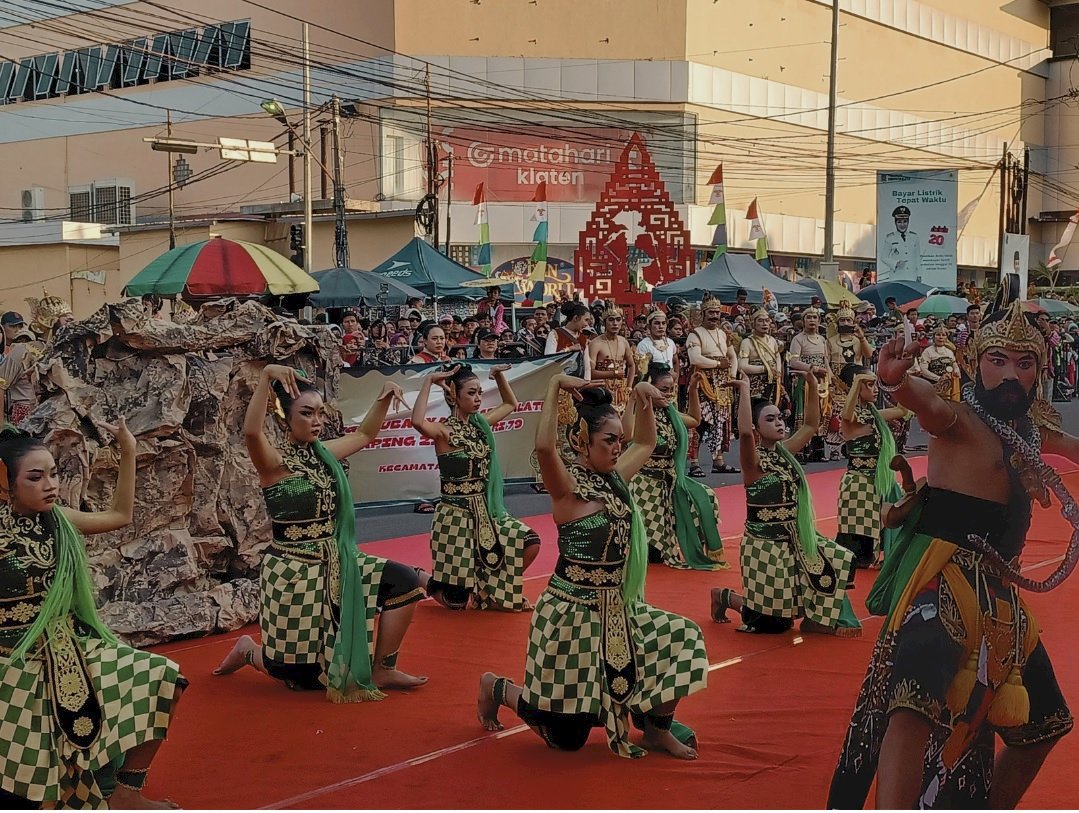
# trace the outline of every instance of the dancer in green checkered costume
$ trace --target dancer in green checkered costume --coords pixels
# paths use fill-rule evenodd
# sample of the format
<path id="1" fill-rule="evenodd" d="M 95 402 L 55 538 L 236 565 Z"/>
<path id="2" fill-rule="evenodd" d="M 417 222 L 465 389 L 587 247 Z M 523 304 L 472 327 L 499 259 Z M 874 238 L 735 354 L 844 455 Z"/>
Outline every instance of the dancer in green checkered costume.
<path id="1" fill-rule="evenodd" d="M 816 376 L 808 371 L 798 371 L 806 389 L 806 419 L 790 438 L 778 408 L 768 401 L 750 402 L 748 381 L 743 377 L 735 381 L 741 395 L 739 406 L 739 445 L 747 502 L 747 519 L 740 554 L 744 596 L 728 588 L 712 590 L 712 619 L 719 623 L 727 623 L 726 610 L 740 611 L 743 623 L 740 631 L 752 633 L 780 633 L 791 629 L 796 618 L 802 617 L 801 631 L 849 637 L 859 636 L 862 630 L 845 593 L 853 564 L 853 554 L 817 532 L 806 475 L 794 456 L 814 438 L 820 418 Z"/>
<path id="2" fill-rule="evenodd" d="M 411 416 L 414 429 L 435 443 L 441 478 L 442 498 L 434 516 L 430 542 L 434 564 L 430 590 L 447 608 L 465 610 L 470 598 L 476 608 L 518 611 L 531 608 L 523 594 L 523 573 L 538 555 L 540 539 L 533 530 L 507 513 L 503 501 L 503 482 L 492 427 L 511 415 L 517 408 L 517 400 L 505 375 L 511 365 L 497 364 L 488 368 L 498 387 L 502 403 L 486 414 L 480 414 L 483 390 L 478 377 L 469 364 L 449 364 L 424 378 Z M 426 415 L 431 385 L 442 386 L 451 414 L 444 423 L 428 420 Z"/>
<path id="3" fill-rule="evenodd" d="M 176 664 L 161 656 L 122 645 L 99 619 L 82 534 L 106 533 L 131 523 L 134 500 L 136 442 L 122 417 L 116 426 L 102 425 L 115 436 L 120 450 L 119 475 L 110 509 L 83 513 L 57 504 L 58 479 L 54 458 L 42 443 L 9 428 L 0 433 L 0 623 L 0 802 L 4 808 L 170 808 L 172 803 L 151 801 L 141 794 L 148 770 L 168 730 L 176 703 L 187 683 Z"/>
<path id="4" fill-rule="evenodd" d="M 325 690 L 331 702 L 345 703 L 382 700 L 382 689 L 409 689 L 423 685 L 428 678 L 409 675 L 396 668 L 399 648 L 430 578 L 428 573 L 357 551 L 352 491 L 340 463 L 375 439 L 392 402 L 403 404 L 400 387 L 388 382 L 357 431 L 323 443 L 319 439 L 326 420 L 326 407 L 319 392 L 298 371 L 279 365 L 266 365 L 251 398 L 244 421 L 245 441 L 260 480 L 272 524 L 273 540 L 264 554 L 261 570 L 260 647 L 248 636 L 242 636 L 214 674 L 225 676 L 247 665 L 284 682 L 291 689 Z M 272 391 L 277 419 L 286 436 L 280 450 L 265 435 L 265 418 Z M 381 610 L 376 636 L 374 620 Z"/>
<path id="5" fill-rule="evenodd" d="M 679 413 L 675 405 L 676 382 L 669 364 L 653 363 L 647 368 L 646 379 L 670 400 L 666 407 L 656 411 L 657 441 L 653 453 L 638 475 L 630 481 L 630 490 L 641 514 L 649 548 L 659 554 L 662 563 L 677 569 L 728 570 L 719 527 L 719 504 L 714 490 L 687 477 L 688 433 L 698 426 L 700 414 L 700 373 L 694 373 L 689 382 L 688 391 L 689 414 Z M 635 401 L 631 400 L 622 419 L 626 435 L 632 436 L 636 417 Z"/>
<path id="6" fill-rule="evenodd" d="M 480 722 L 489 732 L 502 729 L 497 717 L 501 705 L 510 708 L 552 748 L 573 751 L 583 747 L 593 727 L 603 727 L 612 752 L 631 759 L 658 749 L 682 759 L 697 759 L 696 738 L 691 730 L 673 720 L 678 700 L 705 687 L 708 664 L 701 631 L 692 621 L 650 606 L 642 600 L 648 553 L 641 519 L 626 484 L 646 463 L 656 443 L 655 407 L 666 407 L 667 399 L 652 385 L 643 381 L 634 388 L 637 416 L 632 445 L 623 453 L 623 427 L 606 390 L 577 378 L 559 375 L 549 385 L 537 432 L 536 447 L 559 532 L 559 559 L 547 587 L 537 603 L 530 630 L 524 686 L 488 672 L 481 677 L 477 711 Z M 578 418 L 568 436 L 578 456 L 567 466 L 561 459 L 557 434 L 557 402 L 560 389 L 575 395 Z M 643 748 L 629 741 L 630 720 L 643 732 Z"/>
<path id="7" fill-rule="evenodd" d="M 886 555 L 898 530 L 882 530 L 880 516 L 881 501 L 893 504 L 903 497 L 890 464 L 896 453 L 896 442 L 886 422 L 903 419 L 910 414 L 904 407 L 894 407 L 878 411 L 875 406 L 878 390 L 876 375 L 865 366 L 850 363 L 841 370 L 840 377 L 848 391 L 842 412 L 842 434 L 846 443 L 848 467 L 841 480 L 839 494 L 837 543 L 854 553 L 854 568 L 876 567 L 881 553 Z"/>

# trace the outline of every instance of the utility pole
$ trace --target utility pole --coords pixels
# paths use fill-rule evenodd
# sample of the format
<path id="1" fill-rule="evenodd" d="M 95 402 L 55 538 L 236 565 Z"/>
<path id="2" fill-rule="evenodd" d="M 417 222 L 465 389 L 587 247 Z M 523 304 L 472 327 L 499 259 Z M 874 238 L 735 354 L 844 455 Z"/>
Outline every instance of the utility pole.
<path id="1" fill-rule="evenodd" d="M 303 172 L 304 194 L 304 271 L 310 275 L 312 269 L 313 225 L 312 175 L 311 154 L 311 86 L 309 48 L 309 32 L 308 23 L 304 22 L 302 26 L 303 72 L 303 96 L 304 112 L 303 119 L 304 163 Z"/>
<path id="2" fill-rule="evenodd" d="M 451 233 L 452 219 L 451 215 L 453 183 L 453 153 L 449 152 L 447 158 L 447 201 L 446 222 L 445 253 L 448 257 L 450 253 Z"/>
<path id="3" fill-rule="evenodd" d="M 175 211 L 174 202 L 174 183 L 172 161 L 172 153 L 166 153 L 168 176 L 168 197 L 169 219 L 169 250 L 176 249 Z M 172 133 L 171 110 L 166 110 L 167 122 L 167 137 L 171 139 Z"/>
<path id="4" fill-rule="evenodd" d="M 438 216 L 439 210 L 437 169 L 438 171 L 437 150 L 432 134 L 432 116 L 430 78 L 430 65 L 426 64 L 425 69 L 426 119 L 427 157 L 427 194 L 433 200 L 433 215 L 430 233 L 432 245 L 437 249 L 439 242 L 439 231 Z"/>
<path id="5" fill-rule="evenodd" d="M 822 271 L 824 278 L 836 281 L 838 276 L 838 265 L 834 262 L 835 180 L 835 154 L 838 52 L 839 15 L 839 0 L 832 0 L 832 28 L 830 50 L 829 95 L 826 172 L 824 239 Z"/>
<path id="6" fill-rule="evenodd" d="M 340 99 L 335 93 L 332 98 L 332 146 L 333 150 L 335 229 L 334 242 L 336 267 L 345 268 L 349 267 L 349 253 L 347 229 L 345 215 L 345 186 L 344 188 L 340 135 Z"/>
<path id="7" fill-rule="evenodd" d="M 1009 185 L 1009 146 L 1005 142 L 1002 149 L 1002 156 L 999 164 L 1000 176 L 1000 192 L 999 207 L 997 257 L 998 269 L 1002 265 L 1001 261 L 1003 252 L 1004 234 L 1007 229 L 1007 205 Z"/>

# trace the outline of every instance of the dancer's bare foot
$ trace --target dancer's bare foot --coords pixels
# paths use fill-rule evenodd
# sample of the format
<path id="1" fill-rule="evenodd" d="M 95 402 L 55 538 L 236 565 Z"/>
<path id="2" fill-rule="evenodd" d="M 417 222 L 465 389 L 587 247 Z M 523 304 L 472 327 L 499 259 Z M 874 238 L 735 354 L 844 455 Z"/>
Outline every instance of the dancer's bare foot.
<path id="1" fill-rule="evenodd" d="M 375 667 L 372 672 L 372 677 L 375 684 L 379 689 L 402 690 L 414 689 L 423 686 L 428 682 L 428 678 L 424 676 L 413 676 L 396 669 L 388 669 L 384 667 Z"/>
<path id="2" fill-rule="evenodd" d="M 711 604 L 711 617 L 714 622 L 723 624 L 730 623 L 730 619 L 726 615 L 726 611 L 727 607 L 723 600 L 724 588 L 712 588 L 710 592 Z"/>
<path id="3" fill-rule="evenodd" d="M 692 761 L 698 759 L 699 755 L 696 749 L 682 743 L 669 731 L 664 731 L 649 725 L 645 731 L 643 740 L 646 749 L 650 751 L 655 750 L 665 751 L 677 759 Z"/>
<path id="4" fill-rule="evenodd" d="M 231 674 L 246 665 L 250 665 L 253 653 L 257 650 L 257 646 L 251 636 L 243 635 L 237 641 L 233 648 L 217 668 L 213 671 L 213 675 L 218 676 Z"/>
<path id="5" fill-rule="evenodd" d="M 145 797 L 139 792 L 117 786 L 109 799 L 109 808 L 116 810 L 145 809 L 179 809 L 179 805 L 169 800 L 152 800 Z"/>
<path id="6" fill-rule="evenodd" d="M 499 704 L 495 702 L 493 690 L 497 677 L 494 673 L 486 672 L 481 677 L 479 684 L 479 692 L 477 702 L 477 715 L 480 723 L 488 731 L 499 731 L 505 727 L 497 719 Z"/>

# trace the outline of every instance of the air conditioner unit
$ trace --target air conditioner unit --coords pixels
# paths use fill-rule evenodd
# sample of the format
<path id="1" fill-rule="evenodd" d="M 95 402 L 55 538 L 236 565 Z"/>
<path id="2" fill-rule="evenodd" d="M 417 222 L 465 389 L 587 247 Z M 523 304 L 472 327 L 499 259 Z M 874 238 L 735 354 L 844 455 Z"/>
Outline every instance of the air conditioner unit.
<path id="1" fill-rule="evenodd" d="M 45 215 L 44 208 L 45 189 L 40 187 L 34 187 L 22 190 L 20 194 L 21 204 L 21 220 L 24 222 L 31 222 L 43 219 Z"/>

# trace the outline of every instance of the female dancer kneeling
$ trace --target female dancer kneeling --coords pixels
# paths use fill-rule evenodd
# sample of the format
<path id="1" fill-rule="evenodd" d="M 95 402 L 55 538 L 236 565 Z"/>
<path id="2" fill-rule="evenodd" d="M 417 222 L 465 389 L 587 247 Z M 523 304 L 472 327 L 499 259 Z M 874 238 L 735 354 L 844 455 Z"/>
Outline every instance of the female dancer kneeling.
<path id="1" fill-rule="evenodd" d="M 382 689 L 409 689 L 425 684 L 428 678 L 411 676 L 396 669 L 398 650 L 430 577 L 422 571 L 357 551 L 353 497 L 341 461 L 359 451 L 376 437 L 392 401 L 401 401 L 401 388 L 387 382 L 358 431 L 323 443 L 319 439 L 327 413 L 321 394 L 292 368 L 272 364 L 264 368 L 245 415 L 245 442 L 259 478 L 273 527 L 273 541 L 264 554 L 261 571 L 261 650 L 249 636 L 242 636 L 214 674 L 224 676 L 248 664 L 295 689 L 325 689 L 331 702 L 358 702 L 383 699 Z M 277 450 L 264 433 L 264 422 L 271 386 L 277 401 L 277 418 L 288 428 L 283 448 Z M 382 611 L 372 659 L 375 615 Z"/>
<path id="2" fill-rule="evenodd" d="M 103 425 L 116 437 L 120 451 L 119 473 L 111 507 L 102 512 L 85 512 L 59 506 L 56 462 L 44 444 L 9 427 L 0 433 L 0 587 L 0 705 L 3 734 L 0 738 L 0 800 L 4 807 L 158 808 L 176 807 L 172 803 L 148 801 L 141 793 L 150 766 L 168 731 L 175 706 L 186 684 L 177 664 L 160 655 L 137 650 L 120 643 L 99 618 L 82 534 L 106 533 L 131 523 L 134 502 L 136 442 L 121 416 L 116 426 Z"/>
<path id="3" fill-rule="evenodd" d="M 471 365 L 454 363 L 425 377 L 412 412 L 412 425 L 421 435 L 434 441 L 440 470 L 442 498 L 435 513 L 430 541 L 434 566 L 429 591 L 450 609 L 466 609 L 470 595 L 476 607 L 520 611 L 530 607 L 523 594 L 523 574 L 539 552 L 540 539 L 533 530 L 507 513 L 503 501 L 503 480 L 491 427 L 511 415 L 518 402 L 504 373 L 511 367 L 505 363 L 489 367 L 503 403 L 485 415 L 480 413 L 483 388 Z M 432 383 L 444 387 L 451 414 L 443 424 L 425 419 Z"/>
<path id="4" fill-rule="evenodd" d="M 697 758 L 694 732 L 673 721 L 678 700 L 705 687 L 708 664 L 701 631 L 693 621 L 651 607 L 642 600 L 647 561 L 647 544 L 639 515 L 626 484 L 647 461 L 657 440 L 653 404 L 664 407 L 667 400 L 648 382 L 636 385 L 637 415 L 633 445 L 623 454 L 623 427 L 607 391 L 570 376 L 559 375 L 549 385 L 537 431 L 536 450 L 558 528 L 560 556 L 546 590 L 539 598 L 531 624 L 524 686 L 488 672 L 480 680 L 478 719 L 487 730 L 501 730 L 497 717 L 500 706 L 509 707 L 553 748 L 572 751 L 582 748 L 592 727 L 604 726 L 610 750 L 623 757 L 641 757 L 647 752 L 629 742 L 629 720 L 644 732 L 645 748 L 664 750 L 683 760 Z M 569 427 L 569 441 L 578 458 L 567 466 L 560 457 L 557 434 L 559 390 L 575 393 L 577 421 Z"/>
<path id="5" fill-rule="evenodd" d="M 853 567 L 853 554 L 817 532 L 806 474 L 793 455 L 805 447 L 816 433 L 820 416 L 816 376 L 798 372 L 806 387 L 804 424 L 789 438 L 778 407 L 767 401 L 750 402 L 748 379 L 742 378 L 734 383 L 740 390 L 739 415 L 739 445 L 747 503 L 747 519 L 740 554 L 740 562 L 745 593 L 742 597 L 729 588 L 712 589 L 712 619 L 719 623 L 727 623 L 726 610 L 741 611 L 743 625 L 739 631 L 755 633 L 780 633 L 792 629 L 796 617 L 803 617 L 801 631 L 857 637 L 862 629 L 845 594 Z"/>
<path id="6" fill-rule="evenodd" d="M 676 382 L 670 365 L 651 363 L 645 377 L 669 400 L 666 407 L 655 410 L 657 441 L 653 453 L 638 475 L 630 481 L 631 492 L 640 511 L 649 548 L 658 552 L 663 563 L 673 568 L 704 570 L 728 570 L 719 529 L 719 504 L 714 490 L 687 477 L 688 432 L 700 424 L 699 372 L 691 377 L 688 389 L 689 414 L 681 414 L 675 405 Z M 633 436 L 636 415 L 635 402 L 630 400 L 623 421 L 626 434 Z"/>

